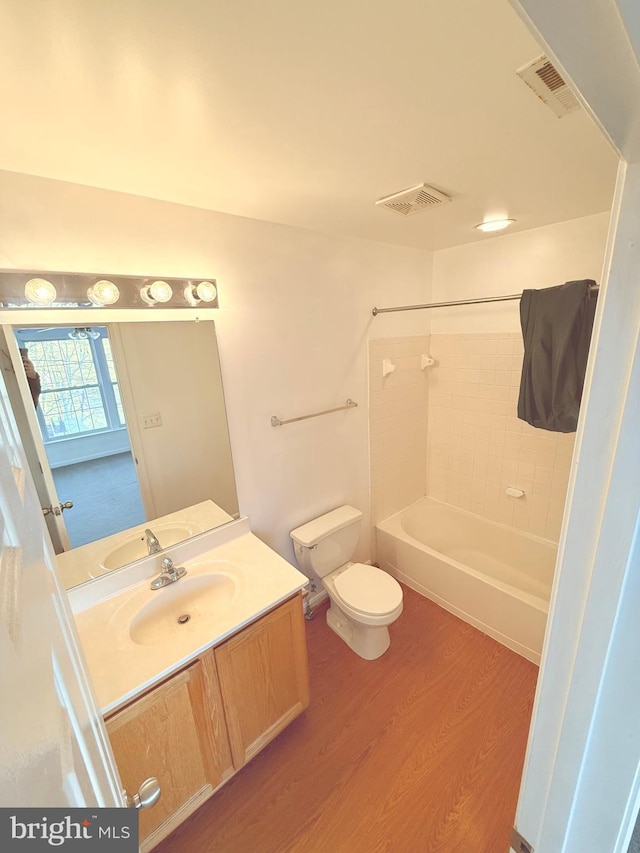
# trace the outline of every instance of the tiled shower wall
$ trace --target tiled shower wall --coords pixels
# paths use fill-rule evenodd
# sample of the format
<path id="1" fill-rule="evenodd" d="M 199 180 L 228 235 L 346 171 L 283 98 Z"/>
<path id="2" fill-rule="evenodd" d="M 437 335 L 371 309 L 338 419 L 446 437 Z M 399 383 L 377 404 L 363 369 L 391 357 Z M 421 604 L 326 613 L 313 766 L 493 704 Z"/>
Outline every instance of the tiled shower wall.
<path id="1" fill-rule="evenodd" d="M 424 495 L 426 490 L 427 426 L 427 372 L 420 369 L 421 354 L 429 354 L 429 336 L 376 339 L 369 342 L 370 458 L 373 525 L 414 502 Z M 396 369 L 385 378 L 382 374 L 382 361 L 389 358 Z"/>
<path id="2" fill-rule="evenodd" d="M 560 530 L 575 434 L 561 434 L 533 428 L 515 416 L 523 353 L 521 333 L 445 334 L 371 341 L 370 346 L 370 406 L 372 513 L 374 524 L 414 502 L 425 494 L 496 521 L 557 541 Z M 397 371 L 382 379 L 382 358 L 395 360 Z M 436 358 L 436 367 L 420 370 L 420 355 L 424 352 Z M 510 486 L 525 490 L 524 498 L 509 498 L 504 491 Z"/>
<path id="3" fill-rule="evenodd" d="M 431 335 L 431 354 L 437 360 L 429 382 L 427 490 L 431 496 L 499 522 L 557 541 L 560 531 L 575 434 L 562 434 L 534 428 L 517 418 L 516 413 L 523 354 L 521 333 Z M 505 491 L 509 485 L 524 490 L 526 496 L 518 499 L 506 496 Z"/>

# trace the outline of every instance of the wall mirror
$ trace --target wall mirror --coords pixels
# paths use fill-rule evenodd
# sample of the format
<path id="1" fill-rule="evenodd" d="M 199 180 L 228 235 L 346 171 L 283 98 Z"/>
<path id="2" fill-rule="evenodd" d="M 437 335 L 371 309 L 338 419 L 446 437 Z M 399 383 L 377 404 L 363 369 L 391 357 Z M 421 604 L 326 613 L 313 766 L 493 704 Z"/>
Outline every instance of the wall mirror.
<path id="1" fill-rule="evenodd" d="M 2 325 L 0 340 L 2 369 L 65 585 L 67 589 L 142 558 L 152 550 L 163 549 L 239 517 L 214 320 L 199 321 L 86 323 L 23 324 Z"/>

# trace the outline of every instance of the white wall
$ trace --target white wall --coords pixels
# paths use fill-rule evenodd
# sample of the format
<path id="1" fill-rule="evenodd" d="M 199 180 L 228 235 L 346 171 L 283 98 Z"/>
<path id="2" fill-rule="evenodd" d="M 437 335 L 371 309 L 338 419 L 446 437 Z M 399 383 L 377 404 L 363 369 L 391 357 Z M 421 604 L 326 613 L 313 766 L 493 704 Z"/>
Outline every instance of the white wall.
<path id="1" fill-rule="evenodd" d="M 607 212 L 522 232 L 486 237 L 475 243 L 435 252 L 433 269 L 433 301 L 457 300 L 518 293 L 525 289 L 550 287 L 572 280 L 592 278 L 600 282 L 602 269 L 609 216 Z M 430 310 L 432 333 L 520 332 L 519 301 Z"/>
<path id="2" fill-rule="evenodd" d="M 427 301 L 430 297 L 431 254 L 424 251 L 347 239 L 96 189 L 6 172 L 0 174 L 0 267 L 218 278 L 221 308 L 216 323 L 241 513 L 249 515 L 253 530 L 285 557 L 294 562 L 288 532 L 300 523 L 345 501 L 366 510 L 358 559 L 368 558 L 369 487 L 367 339 L 424 333 L 429 320 L 418 312 L 371 317 L 372 306 Z M 338 405 L 349 396 L 359 403 L 357 409 L 277 428 L 270 426 L 271 414 L 286 418 Z"/>
<path id="3" fill-rule="evenodd" d="M 128 452 L 130 448 L 130 444 L 126 429 L 120 428 L 97 434 L 76 436 L 56 442 L 52 442 L 46 445 L 48 461 L 52 469 L 76 464 Z"/>

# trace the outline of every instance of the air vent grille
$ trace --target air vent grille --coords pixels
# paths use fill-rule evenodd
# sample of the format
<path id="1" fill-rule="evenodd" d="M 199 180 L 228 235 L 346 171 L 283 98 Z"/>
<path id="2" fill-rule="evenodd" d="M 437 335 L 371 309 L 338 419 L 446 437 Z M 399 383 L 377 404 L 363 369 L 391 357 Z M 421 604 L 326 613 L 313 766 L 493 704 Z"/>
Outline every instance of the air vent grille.
<path id="1" fill-rule="evenodd" d="M 558 117 L 562 117 L 579 108 L 579 102 L 561 75 L 550 60 L 544 55 L 517 70 L 517 74 Z"/>
<path id="2" fill-rule="evenodd" d="M 426 184 L 421 184 L 417 186 L 380 199 L 375 203 L 404 216 L 409 216 L 442 204 L 451 200 L 449 196 Z"/>
<path id="3" fill-rule="evenodd" d="M 542 81 L 550 90 L 554 91 L 566 86 L 565 82 L 551 62 L 547 61 L 544 65 L 535 72 Z"/>

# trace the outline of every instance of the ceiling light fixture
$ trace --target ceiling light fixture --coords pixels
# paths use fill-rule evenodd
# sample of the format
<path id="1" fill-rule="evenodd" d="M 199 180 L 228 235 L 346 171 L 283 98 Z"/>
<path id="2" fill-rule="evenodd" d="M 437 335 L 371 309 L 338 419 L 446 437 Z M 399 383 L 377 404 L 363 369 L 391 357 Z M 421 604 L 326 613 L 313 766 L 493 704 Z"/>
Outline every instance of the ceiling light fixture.
<path id="1" fill-rule="evenodd" d="M 120 292 L 118 288 L 113 282 L 106 280 L 100 280 L 89 287 L 87 291 L 87 296 L 90 302 L 95 305 L 100 307 L 115 304 L 118 300 L 120 296 Z"/>
<path id="2" fill-rule="evenodd" d="M 502 230 L 513 224 L 517 220 L 507 218 L 505 219 L 500 219 L 485 221 L 475 226 L 475 228 L 486 233 Z"/>
<path id="3" fill-rule="evenodd" d="M 26 282 L 24 289 L 25 296 L 29 303 L 45 306 L 51 305 L 55 301 L 57 293 L 53 284 L 47 280 L 42 278 L 33 278 Z"/>
<path id="4" fill-rule="evenodd" d="M 165 281 L 159 280 L 149 285 L 142 287 L 140 291 L 141 298 L 149 305 L 154 305 L 157 303 L 165 303 L 171 300 L 173 293 L 172 289 L 169 283 Z"/>
<path id="5" fill-rule="evenodd" d="M 195 285 L 188 283 L 184 289 L 184 294 L 185 298 L 189 304 L 195 306 L 203 302 L 214 302 L 217 296 L 217 290 L 215 282 L 209 281 L 203 281 Z"/>
<path id="6" fill-rule="evenodd" d="M 77 327 L 68 333 L 68 338 L 75 340 L 81 340 L 89 338 L 96 339 L 100 338 L 100 332 L 96 329 L 88 327 Z"/>
<path id="7" fill-rule="evenodd" d="M 0 320 L 5 317 L 5 311 L 11 311 L 15 317 L 23 309 L 30 313 L 46 308 L 55 310 L 60 318 L 62 311 L 90 312 L 85 318 L 69 320 L 68 327 L 80 327 L 80 323 L 95 323 L 96 311 L 109 313 L 133 309 L 147 311 L 151 306 L 156 310 L 173 309 L 190 312 L 199 319 L 218 309 L 219 287 L 214 277 L 202 280 L 193 277 L 157 279 L 150 276 L 134 276 L 103 273 L 64 273 L 40 270 L 0 270 Z"/>

